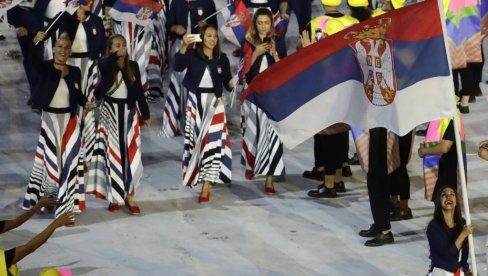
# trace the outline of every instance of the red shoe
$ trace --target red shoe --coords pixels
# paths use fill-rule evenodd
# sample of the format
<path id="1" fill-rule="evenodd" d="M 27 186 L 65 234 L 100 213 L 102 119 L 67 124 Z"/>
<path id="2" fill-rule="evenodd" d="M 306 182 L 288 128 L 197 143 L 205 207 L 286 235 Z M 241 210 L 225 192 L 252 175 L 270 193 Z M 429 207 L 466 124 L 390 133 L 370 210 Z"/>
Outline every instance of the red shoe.
<path id="1" fill-rule="evenodd" d="M 210 192 L 208 192 L 206 197 L 205 197 L 201 195 L 200 196 L 198 200 L 199 203 L 204 203 L 209 202 L 210 194 Z"/>
<path id="2" fill-rule="evenodd" d="M 274 188 L 275 187 L 266 187 L 265 185 L 265 193 L 269 195 L 273 195 L 277 193 L 276 192 Z"/>
<path id="3" fill-rule="evenodd" d="M 128 208 L 130 213 L 133 215 L 137 216 L 141 214 L 140 208 L 133 202 L 131 203 L 134 205 L 128 205 L 130 204 L 126 201 L 125 203 Z"/>
<path id="4" fill-rule="evenodd" d="M 120 211 L 120 206 L 118 204 L 114 203 L 110 203 L 108 207 L 108 210 L 111 212 L 116 212 Z"/>

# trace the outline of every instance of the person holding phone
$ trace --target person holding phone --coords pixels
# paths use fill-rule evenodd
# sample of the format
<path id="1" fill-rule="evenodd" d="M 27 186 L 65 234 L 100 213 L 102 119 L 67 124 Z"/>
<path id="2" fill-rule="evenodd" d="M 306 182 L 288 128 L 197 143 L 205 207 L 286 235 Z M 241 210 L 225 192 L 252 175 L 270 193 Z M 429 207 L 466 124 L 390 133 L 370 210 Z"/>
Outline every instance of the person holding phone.
<path id="1" fill-rule="evenodd" d="M 232 156 L 230 138 L 227 128 L 227 122 L 225 112 L 225 101 L 223 93 L 223 87 L 230 91 L 234 88 L 228 57 L 221 50 L 217 27 L 210 25 L 206 25 L 201 28 L 201 33 L 199 37 L 189 34 L 183 35 L 183 45 L 175 56 L 173 66 L 175 71 L 179 72 L 188 70 L 182 84 L 189 90 L 186 108 L 186 116 L 184 132 L 184 151 L 182 160 L 183 166 L 183 185 L 191 187 L 202 185 L 200 196 L 198 202 L 203 203 L 208 202 L 210 197 L 210 186 L 219 183 L 231 183 L 231 170 Z M 195 48 L 189 48 L 190 44 L 195 44 Z"/>
<path id="2" fill-rule="evenodd" d="M 218 26 L 217 16 L 213 16 L 207 19 L 207 17 L 216 12 L 216 8 L 214 0 L 172 0 L 169 7 L 166 20 L 166 25 L 169 40 L 168 63 L 173 64 L 172 59 L 182 46 L 183 41 L 182 39 L 185 34 L 200 34 L 200 28 L 207 24 Z M 187 93 L 186 89 L 182 84 L 186 71 L 178 72 L 172 70 L 170 77 L 170 84 L 167 93 L 166 101 L 163 110 L 164 114 L 161 135 L 166 138 L 180 135 L 184 132 L 185 122 L 185 110 L 187 98 Z"/>
<path id="3" fill-rule="evenodd" d="M 121 206 L 125 204 L 132 215 L 141 215 L 140 207 L 134 202 L 134 197 L 142 176 L 143 169 L 141 155 L 141 147 L 140 126 L 150 126 L 151 124 L 149 108 L 143 93 L 139 68 L 136 62 L 129 60 L 127 49 L 127 42 L 123 36 L 118 34 L 110 37 L 107 43 L 106 57 L 100 60 L 99 67 L 101 74 L 101 82 L 94 93 L 98 100 L 104 99 L 100 113 L 99 125 L 96 134 L 94 153 L 89 169 L 87 184 L 87 192 L 108 200 L 109 202 L 108 210 L 112 212 L 118 212 Z"/>
<path id="4" fill-rule="evenodd" d="M 275 194 L 273 176 L 284 176 L 283 148 L 282 144 L 264 112 L 249 102 L 245 102 L 242 107 L 241 114 L 243 129 L 243 150 L 242 154 L 246 169 L 246 178 L 250 179 L 257 175 L 266 175 L 265 186 L 265 193 L 270 194 Z M 245 83 L 250 84 L 257 75 L 280 60 L 279 56 L 276 50 L 273 23 L 273 16 L 270 10 L 263 8 L 259 8 L 253 15 L 252 23 L 248 31 L 244 44 L 244 62 L 243 73 L 245 76 Z M 249 124 L 255 126 L 259 126 L 260 129 L 255 132 L 250 128 L 246 126 Z"/>

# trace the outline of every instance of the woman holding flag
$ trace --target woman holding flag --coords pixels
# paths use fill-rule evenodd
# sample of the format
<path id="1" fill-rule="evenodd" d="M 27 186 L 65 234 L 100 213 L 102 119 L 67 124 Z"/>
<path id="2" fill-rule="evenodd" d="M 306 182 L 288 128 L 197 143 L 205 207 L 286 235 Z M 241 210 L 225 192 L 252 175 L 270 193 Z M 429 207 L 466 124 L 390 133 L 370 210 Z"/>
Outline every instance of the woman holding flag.
<path id="1" fill-rule="evenodd" d="M 96 141 L 92 163 L 90 165 L 88 176 L 87 193 L 92 193 L 99 197 L 107 199 L 110 203 L 108 209 L 112 212 L 120 211 L 120 205 L 125 204 L 132 215 L 140 215 L 141 211 L 138 206 L 133 200 L 142 175 L 140 126 L 151 126 L 149 108 L 142 91 L 141 79 L 137 63 L 128 59 L 126 39 L 121 35 L 113 35 L 108 40 L 107 56 L 99 61 L 99 67 L 101 74 L 101 82 L 95 91 L 95 98 L 104 99 L 100 113 L 100 120 L 96 135 Z M 139 111 L 142 119 L 139 119 Z"/>
<path id="2" fill-rule="evenodd" d="M 222 86 L 231 91 L 234 87 L 231 74 L 229 61 L 226 55 L 221 52 L 217 28 L 211 25 L 206 25 L 201 28 L 201 34 L 197 37 L 188 33 L 183 36 L 183 45 L 175 56 L 173 66 L 175 71 L 180 72 L 187 69 L 182 85 L 189 91 L 187 103 L 184 136 L 183 173 L 183 185 L 192 187 L 203 182 L 199 203 L 208 202 L 210 197 L 209 187 L 217 183 L 231 183 L 231 157 L 230 139 L 227 128 L 225 112 L 225 105 Z M 189 49 L 190 44 L 195 44 L 195 48 Z"/>
<path id="3" fill-rule="evenodd" d="M 249 102 L 245 102 L 242 106 L 243 134 L 243 149 L 242 154 L 246 169 L 246 178 L 252 178 L 256 174 L 266 174 L 265 189 L 266 194 L 275 194 L 273 180 L 273 176 L 280 176 L 284 174 L 283 149 L 281 142 L 271 125 L 265 113 Z M 243 74 L 245 74 L 245 80 L 249 85 L 254 78 L 260 73 L 276 62 L 280 60 L 279 56 L 276 50 L 273 23 L 273 15 L 268 9 L 260 8 L 254 13 L 252 23 L 248 31 L 244 45 L 244 61 Z"/>
<path id="4" fill-rule="evenodd" d="M 433 276 L 464 275 L 469 276 L 473 275 L 469 269 L 469 265 L 467 261 L 469 251 L 468 246 L 467 237 L 473 233 L 474 228 L 472 224 L 468 225 L 462 217 L 461 210 L 457 202 L 458 196 L 454 189 L 448 186 L 444 186 L 435 197 L 435 207 L 434 216 L 427 228 L 427 234 L 430 250 L 431 268 L 430 266 L 429 276 Z"/>

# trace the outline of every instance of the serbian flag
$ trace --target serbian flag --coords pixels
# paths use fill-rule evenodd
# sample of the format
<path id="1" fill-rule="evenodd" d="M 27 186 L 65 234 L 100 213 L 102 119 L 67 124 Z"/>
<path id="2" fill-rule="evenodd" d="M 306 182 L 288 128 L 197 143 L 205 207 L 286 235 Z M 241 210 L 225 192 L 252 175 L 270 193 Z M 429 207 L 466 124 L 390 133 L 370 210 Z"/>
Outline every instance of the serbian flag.
<path id="1" fill-rule="evenodd" d="M 152 19 L 156 18 L 157 14 L 163 7 L 162 3 L 155 2 L 151 0 L 117 0 L 110 10 L 109 13 L 111 17 L 115 20 L 120 21 L 124 21 L 133 22 L 137 24 L 145 27 L 152 23 Z"/>
<path id="2" fill-rule="evenodd" d="M 239 0 L 232 3 L 225 7 L 221 11 L 225 22 L 220 29 L 223 34 L 230 42 L 239 47 L 242 47 L 248 29 L 251 23 L 251 17 L 244 3 L 245 2 L 241 0 Z"/>
<path id="3" fill-rule="evenodd" d="M 339 122 L 344 122 L 355 128 L 366 129 L 377 127 L 384 127 L 402 136 L 421 123 L 454 115 L 456 110 L 452 77 L 445 44 L 443 26 L 439 7 L 436 0 L 429 0 L 405 7 L 368 20 L 350 27 L 298 51 L 270 67 L 256 77 L 242 96 L 241 101 L 247 100 L 263 110 L 268 116 L 285 146 L 293 148 L 327 127 Z"/>
<path id="4" fill-rule="evenodd" d="M 284 36 L 286 33 L 288 25 L 289 20 L 283 19 L 281 16 L 279 11 L 274 15 L 274 19 L 275 35 L 278 36 Z"/>

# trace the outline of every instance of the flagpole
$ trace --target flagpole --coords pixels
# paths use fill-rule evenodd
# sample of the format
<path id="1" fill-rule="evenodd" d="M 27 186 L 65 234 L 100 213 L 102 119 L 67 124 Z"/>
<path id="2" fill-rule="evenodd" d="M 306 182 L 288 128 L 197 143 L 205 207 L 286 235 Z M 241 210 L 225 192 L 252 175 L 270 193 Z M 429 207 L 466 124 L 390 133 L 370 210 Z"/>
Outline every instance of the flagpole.
<path id="1" fill-rule="evenodd" d="M 215 12 L 204 19 L 201 21 L 205 21 L 219 13 L 221 13 L 224 8 L 226 8 L 231 5 L 230 3 L 228 4 L 224 7 Z M 195 28 L 199 25 L 198 24 L 193 27 Z"/>
<path id="2" fill-rule="evenodd" d="M 470 215 L 468 198 L 467 191 L 465 172 L 464 167 L 464 160 L 462 152 L 460 135 L 459 130 L 460 128 L 458 118 L 457 118 L 460 114 L 456 113 L 452 118 L 453 122 L 455 137 L 456 150 L 458 162 L 458 168 L 460 176 L 462 192 L 463 204 L 465 218 L 468 225 L 471 224 L 471 219 Z M 437 0 L 439 14 L 441 22 L 443 33 L 444 42 L 449 69 L 452 69 L 447 40 L 448 39 L 446 27 L 446 18 L 444 12 L 444 4 L 442 0 Z M 473 275 L 477 276 L 477 268 L 474 247 L 473 238 L 472 234 L 468 236 L 469 253 L 471 261 Z M 450 70 L 450 75 L 452 78 L 452 70 Z M 452 99 L 454 99 L 454 93 L 452 93 Z M 454 110 L 458 111 L 454 104 Z M 452 92 L 454 92 L 454 88 L 453 86 Z"/>
<path id="3" fill-rule="evenodd" d="M 50 32 L 49 31 L 52 27 L 62 16 L 62 14 L 66 11 L 63 11 L 59 13 L 53 22 L 51 22 L 51 23 L 44 32 L 46 33 Z M 34 44 L 37 46 L 38 45 L 40 41 L 38 41 Z"/>
<path id="4" fill-rule="evenodd" d="M 459 122 L 457 116 L 453 116 L 453 121 L 455 136 L 455 140 L 456 148 L 458 163 L 458 170 L 460 174 L 464 212 L 465 219 L 467 225 L 471 224 L 471 219 L 470 215 L 468 198 L 464 165 L 464 160 L 462 152 L 460 135 L 459 128 L 460 130 Z M 476 259 L 475 255 L 473 239 L 473 235 L 471 233 L 468 237 L 469 253 L 471 261 L 473 275 L 478 275 L 477 272 Z"/>

